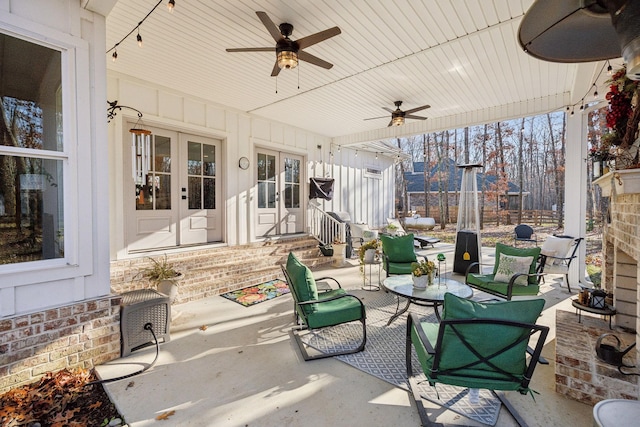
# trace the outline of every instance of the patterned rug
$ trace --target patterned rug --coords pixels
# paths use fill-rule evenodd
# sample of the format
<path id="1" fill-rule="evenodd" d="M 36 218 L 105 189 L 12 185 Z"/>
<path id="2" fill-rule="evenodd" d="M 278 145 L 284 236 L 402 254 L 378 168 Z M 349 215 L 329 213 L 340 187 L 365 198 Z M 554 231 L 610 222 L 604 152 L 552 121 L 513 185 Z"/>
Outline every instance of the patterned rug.
<path id="1" fill-rule="evenodd" d="M 270 281 L 237 290 L 222 294 L 221 296 L 242 305 L 246 307 L 254 305 L 289 293 L 290 292 L 286 282 L 280 279 L 276 279 Z"/>
<path id="2" fill-rule="evenodd" d="M 396 310 L 396 297 L 382 292 L 370 299 L 365 300 L 367 315 L 367 343 L 364 351 L 358 353 L 335 357 L 343 362 L 401 388 L 409 390 L 405 364 L 406 312 L 387 327 L 386 323 Z M 469 389 L 441 384 L 434 388 L 429 385 L 423 373 L 416 378 L 420 395 L 426 399 L 476 421 L 492 426 L 496 424 L 501 405 L 499 399 L 489 390 L 480 389 L 480 403 L 471 405 L 466 397 Z M 360 323 L 356 322 L 322 330 L 312 331 L 301 336 L 304 342 L 319 351 L 326 352 L 355 347 L 360 340 L 362 331 Z M 437 322 L 432 309 L 413 305 L 409 311 L 418 314 L 423 321 Z M 414 373 L 422 371 L 414 349 L 412 357 Z"/>

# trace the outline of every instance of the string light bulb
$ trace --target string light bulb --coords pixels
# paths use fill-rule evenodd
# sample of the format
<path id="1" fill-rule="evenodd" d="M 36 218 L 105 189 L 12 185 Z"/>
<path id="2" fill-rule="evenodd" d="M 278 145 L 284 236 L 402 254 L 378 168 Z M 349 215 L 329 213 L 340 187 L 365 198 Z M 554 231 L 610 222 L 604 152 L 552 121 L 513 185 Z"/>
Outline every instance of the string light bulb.
<path id="1" fill-rule="evenodd" d="M 136 37 L 138 45 L 141 49 L 143 46 L 143 41 L 141 36 L 139 32 L 139 26 L 138 28 L 138 33 Z"/>
<path id="2" fill-rule="evenodd" d="M 594 99 L 597 99 L 598 95 L 598 92 L 597 87 L 594 82 L 594 91 L 593 95 Z"/>
<path id="3" fill-rule="evenodd" d="M 613 73 L 613 70 L 611 65 L 608 60 L 607 62 L 608 64 L 607 69 L 607 73 L 610 77 Z"/>
<path id="4" fill-rule="evenodd" d="M 115 62 L 116 62 L 118 56 L 117 52 L 117 48 L 116 51 L 115 49 L 112 55 L 112 61 Z"/>
<path id="5" fill-rule="evenodd" d="M 355 157 L 359 156 L 358 155 L 358 150 L 356 150 L 355 153 Z"/>
<path id="6" fill-rule="evenodd" d="M 376 161 L 378 158 L 378 154 L 376 151 L 375 156 Z"/>
<path id="7" fill-rule="evenodd" d="M 175 0 L 169 0 L 167 5 L 168 9 L 172 14 L 175 6 Z"/>

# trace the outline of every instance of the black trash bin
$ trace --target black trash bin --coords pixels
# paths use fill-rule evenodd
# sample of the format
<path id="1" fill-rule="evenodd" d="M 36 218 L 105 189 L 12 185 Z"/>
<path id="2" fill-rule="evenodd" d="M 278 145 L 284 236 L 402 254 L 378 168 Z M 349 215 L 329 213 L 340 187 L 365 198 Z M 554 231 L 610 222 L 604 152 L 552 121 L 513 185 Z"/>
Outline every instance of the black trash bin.
<path id="1" fill-rule="evenodd" d="M 341 223 L 345 223 L 346 242 L 345 254 L 346 258 L 351 258 L 352 254 L 352 243 L 350 226 L 351 220 L 351 215 L 347 212 L 327 212 L 328 216 L 329 215 Z"/>

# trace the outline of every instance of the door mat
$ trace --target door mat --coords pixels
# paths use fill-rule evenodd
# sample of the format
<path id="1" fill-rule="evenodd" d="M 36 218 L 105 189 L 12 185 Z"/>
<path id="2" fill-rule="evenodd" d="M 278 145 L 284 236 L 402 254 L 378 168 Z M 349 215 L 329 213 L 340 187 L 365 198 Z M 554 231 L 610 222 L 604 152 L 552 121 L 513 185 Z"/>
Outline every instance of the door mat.
<path id="1" fill-rule="evenodd" d="M 289 293 L 290 292 L 286 282 L 280 279 L 276 279 L 259 284 L 222 294 L 221 296 L 242 305 L 246 307 L 254 305 Z"/>

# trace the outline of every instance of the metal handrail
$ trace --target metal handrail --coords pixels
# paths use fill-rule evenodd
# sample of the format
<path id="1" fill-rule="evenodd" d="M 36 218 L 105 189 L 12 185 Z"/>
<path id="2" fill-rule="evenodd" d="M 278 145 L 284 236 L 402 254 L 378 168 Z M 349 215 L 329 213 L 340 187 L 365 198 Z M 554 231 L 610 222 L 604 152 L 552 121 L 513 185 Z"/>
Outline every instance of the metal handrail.
<path id="1" fill-rule="evenodd" d="M 323 245 L 335 243 L 346 243 L 346 223 L 341 222 L 328 214 L 316 206 L 310 205 L 310 235 L 320 242 Z"/>

